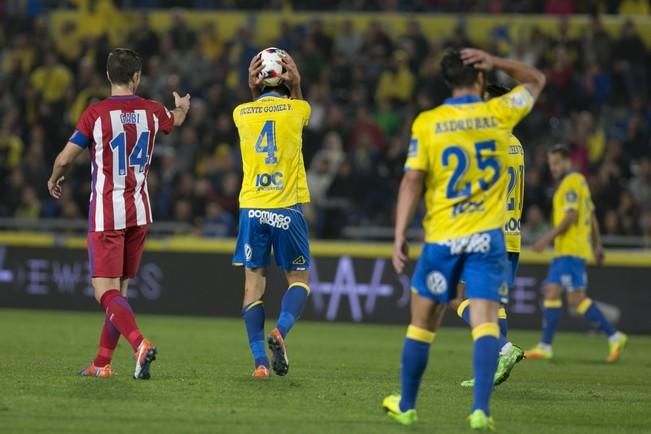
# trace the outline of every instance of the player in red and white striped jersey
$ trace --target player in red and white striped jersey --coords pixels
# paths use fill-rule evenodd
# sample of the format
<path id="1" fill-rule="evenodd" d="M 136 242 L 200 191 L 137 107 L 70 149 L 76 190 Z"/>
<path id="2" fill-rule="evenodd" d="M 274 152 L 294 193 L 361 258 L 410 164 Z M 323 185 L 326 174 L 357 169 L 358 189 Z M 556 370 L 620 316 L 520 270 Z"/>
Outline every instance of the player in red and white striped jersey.
<path id="1" fill-rule="evenodd" d="M 149 368 L 156 355 L 156 347 L 141 335 L 126 297 L 129 278 L 135 277 L 142 255 L 148 224 L 153 221 L 146 180 L 158 130 L 167 133 L 184 122 L 190 105 L 190 96 L 181 97 L 174 91 L 176 109 L 169 111 L 158 102 L 143 99 L 135 95 L 141 76 L 142 61 L 136 52 L 126 49 L 115 49 L 109 54 L 107 62 L 107 75 L 111 85 L 111 97 L 87 107 L 79 120 L 75 130 L 62 152 L 57 156 L 48 185 L 49 193 L 58 200 L 62 193 L 61 183 L 75 159 L 88 148 L 90 153 L 92 181 L 89 214 L 88 250 L 91 275 L 96 298 L 106 312 L 97 358 L 80 374 L 86 376 L 107 377 L 112 375 L 110 364 L 113 351 L 121 335 L 127 339 L 134 349 L 136 360 L 134 378 L 149 379 Z"/>

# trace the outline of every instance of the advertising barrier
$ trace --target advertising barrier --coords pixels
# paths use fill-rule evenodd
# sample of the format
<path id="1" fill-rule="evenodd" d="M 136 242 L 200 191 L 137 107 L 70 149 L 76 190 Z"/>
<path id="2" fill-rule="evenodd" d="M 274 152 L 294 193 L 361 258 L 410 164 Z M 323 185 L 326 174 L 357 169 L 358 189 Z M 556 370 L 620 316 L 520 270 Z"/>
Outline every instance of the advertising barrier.
<path id="1" fill-rule="evenodd" d="M 230 266 L 232 242 L 171 244 L 153 241 L 149 243 L 137 277 L 131 281 L 129 292 L 130 303 L 138 312 L 162 314 L 224 316 L 239 316 L 243 280 L 242 269 Z M 408 324 L 410 286 L 408 277 L 395 275 L 389 257 L 390 245 L 369 245 L 314 243 L 310 286 L 312 291 L 302 318 L 313 320 Z M 26 241 L 8 240 L 0 236 L 0 307 L 81 310 L 98 310 L 90 283 L 84 240 L 56 243 L 55 238 L 34 238 Z M 606 315 L 625 331 L 633 333 L 651 333 L 651 316 L 647 313 L 651 303 L 649 287 L 651 272 L 646 257 L 628 260 L 620 260 L 603 267 L 589 266 L 589 295 L 600 304 Z M 541 322 L 542 285 L 546 276 L 548 257 L 529 257 L 525 253 L 508 309 L 511 328 L 539 329 Z M 282 272 L 272 267 L 268 277 L 268 289 L 265 298 L 267 313 L 276 316 L 286 285 Z M 591 325 L 571 314 L 562 316 L 561 328 L 567 330 L 587 330 Z M 444 320 L 453 326 L 462 324 L 451 311 Z"/>

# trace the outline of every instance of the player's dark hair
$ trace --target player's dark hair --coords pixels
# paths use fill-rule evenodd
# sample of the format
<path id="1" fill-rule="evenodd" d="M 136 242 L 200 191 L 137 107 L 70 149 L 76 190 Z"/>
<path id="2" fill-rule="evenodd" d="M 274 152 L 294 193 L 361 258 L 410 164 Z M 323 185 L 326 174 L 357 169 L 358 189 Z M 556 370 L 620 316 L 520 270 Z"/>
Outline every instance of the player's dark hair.
<path id="1" fill-rule="evenodd" d="M 469 87 L 475 84 L 478 76 L 481 72 L 480 70 L 476 69 L 471 65 L 466 65 L 461 58 L 461 54 L 459 50 L 453 49 L 455 50 L 448 50 L 444 55 L 440 64 L 443 78 L 445 82 L 450 88 Z"/>
<path id="2" fill-rule="evenodd" d="M 141 71 L 142 67 L 142 61 L 138 53 L 133 50 L 124 48 L 116 48 L 109 53 L 107 60 L 107 70 L 109 78 L 112 84 L 127 85 L 132 79 L 135 73 Z"/>
<path id="3" fill-rule="evenodd" d="M 494 98 L 499 97 L 511 91 L 509 90 L 512 90 L 502 85 L 494 83 L 486 85 L 486 94 L 488 94 L 489 98 Z"/>
<path id="4" fill-rule="evenodd" d="M 265 93 L 274 92 L 279 94 L 283 96 L 290 97 L 291 95 L 290 89 L 284 84 L 281 84 L 277 86 L 264 86 L 260 89 L 263 94 Z"/>
<path id="5" fill-rule="evenodd" d="M 548 152 L 551 156 L 551 154 L 556 154 L 560 155 L 563 159 L 568 159 L 572 156 L 571 155 L 570 149 L 566 146 L 562 144 L 556 144 L 550 148 Z"/>

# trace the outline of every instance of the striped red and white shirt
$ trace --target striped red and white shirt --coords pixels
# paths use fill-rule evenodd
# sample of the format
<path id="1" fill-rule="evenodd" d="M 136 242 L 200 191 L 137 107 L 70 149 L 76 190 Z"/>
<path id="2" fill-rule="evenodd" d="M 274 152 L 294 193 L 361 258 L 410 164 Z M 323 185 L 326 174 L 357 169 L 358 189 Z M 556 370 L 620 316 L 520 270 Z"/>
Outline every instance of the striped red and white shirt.
<path id="1" fill-rule="evenodd" d="M 130 227 L 146 225 L 152 222 L 152 214 L 146 180 L 153 151 L 156 134 L 160 130 L 167 134 L 174 128 L 174 116 L 161 103 L 133 96 L 113 96 L 89 106 L 84 112 L 78 122 L 75 131 L 69 140 L 84 148 L 88 147 L 90 153 L 92 181 L 89 212 L 89 231 L 94 232 L 125 229 Z"/>

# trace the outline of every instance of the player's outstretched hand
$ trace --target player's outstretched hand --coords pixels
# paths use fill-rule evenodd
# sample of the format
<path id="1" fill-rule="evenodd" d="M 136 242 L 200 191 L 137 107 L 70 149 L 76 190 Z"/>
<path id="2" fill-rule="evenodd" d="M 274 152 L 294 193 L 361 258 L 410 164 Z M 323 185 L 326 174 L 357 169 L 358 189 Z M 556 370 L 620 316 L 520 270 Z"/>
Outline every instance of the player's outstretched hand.
<path id="1" fill-rule="evenodd" d="M 403 273 L 408 262 L 408 242 L 404 239 L 400 240 L 396 239 L 394 243 L 392 261 L 396 273 L 401 274 Z"/>
<path id="2" fill-rule="evenodd" d="M 546 237 L 543 237 L 536 241 L 532 247 L 532 249 L 536 252 L 540 253 L 544 251 L 548 244 L 548 241 Z"/>
<path id="3" fill-rule="evenodd" d="M 248 84 L 250 89 L 256 89 L 259 87 L 263 80 L 261 73 L 264 67 L 263 64 L 262 59 L 260 55 L 255 55 L 251 61 L 248 70 Z"/>
<path id="4" fill-rule="evenodd" d="M 48 190 L 51 196 L 55 198 L 55 199 L 59 199 L 61 197 L 62 193 L 62 188 L 61 184 L 64 180 L 63 176 L 60 177 L 60 178 L 55 181 L 51 179 L 48 180 Z"/>
<path id="5" fill-rule="evenodd" d="M 594 247 L 593 251 L 595 259 L 596 264 L 599 266 L 603 265 L 603 264 L 605 260 L 605 255 L 604 251 L 603 246 L 599 245 Z"/>
<path id="6" fill-rule="evenodd" d="M 285 69 L 285 72 L 281 76 L 282 79 L 292 85 L 300 84 L 300 80 L 301 78 L 297 67 L 293 59 L 287 52 L 281 55 L 281 62 Z"/>
<path id="7" fill-rule="evenodd" d="M 182 97 L 175 91 L 173 91 L 173 94 L 175 103 L 175 107 L 180 108 L 187 114 L 190 108 L 190 102 L 191 96 L 188 94 Z"/>
<path id="8" fill-rule="evenodd" d="M 461 50 L 461 58 L 466 65 L 473 65 L 477 69 L 484 71 L 489 71 L 493 69 L 494 65 L 494 57 L 488 53 L 482 50 L 469 48 Z"/>

